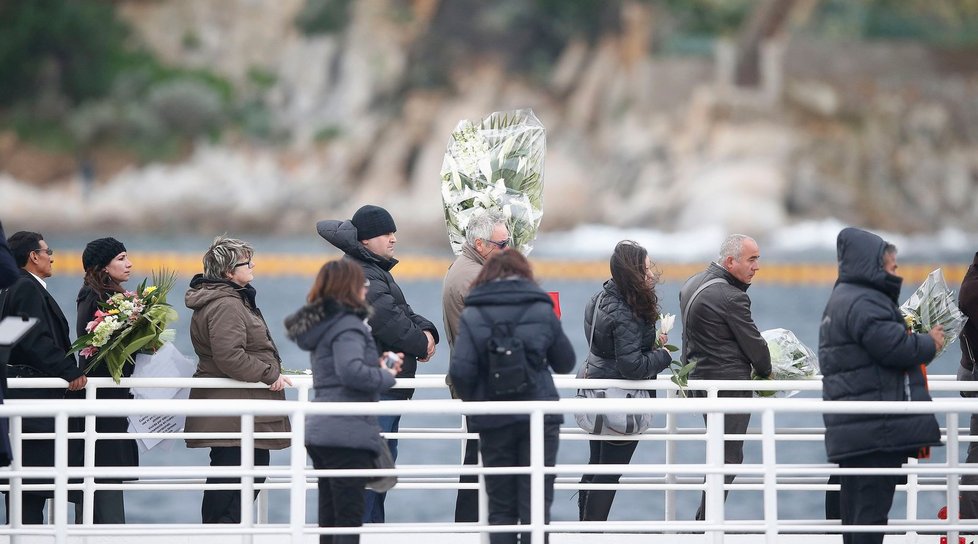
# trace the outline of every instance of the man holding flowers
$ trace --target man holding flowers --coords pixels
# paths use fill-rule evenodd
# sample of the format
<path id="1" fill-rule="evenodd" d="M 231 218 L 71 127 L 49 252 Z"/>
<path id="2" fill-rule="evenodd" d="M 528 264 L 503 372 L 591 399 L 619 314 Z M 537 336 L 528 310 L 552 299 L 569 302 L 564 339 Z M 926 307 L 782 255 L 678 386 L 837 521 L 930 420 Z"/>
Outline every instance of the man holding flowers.
<path id="1" fill-rule="evenodd" d="M 845 228 L 837 238 L 838 279 L 824 311 L 819 334 L 819 358 L 823 379 L 823 400 L 831 401 L 931 401 L 921 366 L 931 362 L 944 343 L 943 326 L 937 325 L 926 334 L 910 332 L 897 303 L 903 279 L 897 275 L 896 248 L 876 235 L 856 228 Z M 930 447 L 940 445 L 940 431 L 935 416 L 929 413 L 911 414 L 824 414 L 827 459 L 843 468 L 898 468 L 910 457 L 927 457 Z M 886 525 L 897 484 L 906 480 L 904 475 L 839 475 L 840 490 L 837 505 L 833 494 L 826 493 L 826 513 L 838 507 L 843 525 Z M 884 533 L 847 532 L 842 534 L 844 544 L 881 544 Z"/>
<path id="2" fill-rule="evenodd" d="M 718 258 L 703 271 L 689 278 L 680 291 L 680 306 L 684 329 L 682 355 L 684 365 L 695 364 L 690 377 L 694 379 L 721 380 L 750 380 L 752 372 L 756 375 L 767 378 L 771 372 L 771 357 L 766 344 L 752 318 L 751 303 L 747 291 L 759 267 L 760 251 L 757 242 L 750 237 L 740 234 L 732 234 L 722 243 Z M 724 414 L 724 434 L 745 434 L 750 418 L 748 414 Z M 743 440 L 724 440 L 724 464 L 739 464 L 743 463 Z M 718 391 L 718 397 L 749 398 L 754 394 L 750 391 Z M 706 495 L 704 491 L 695 519 L 704 520 Z M 724 476 L 725 483 L 730 484 L 734 479 L 732 473 Z M 693 391 L 693 396 L 706 396 L 704 391 Z"/>

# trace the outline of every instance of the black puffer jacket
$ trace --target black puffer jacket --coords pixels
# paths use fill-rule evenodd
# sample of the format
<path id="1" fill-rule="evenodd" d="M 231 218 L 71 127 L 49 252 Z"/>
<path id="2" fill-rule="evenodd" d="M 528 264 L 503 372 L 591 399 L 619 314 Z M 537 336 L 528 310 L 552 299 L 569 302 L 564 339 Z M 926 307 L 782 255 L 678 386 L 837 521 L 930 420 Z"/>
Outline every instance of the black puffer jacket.
<path id="1" fill-rule="evenodd" d="M 962 381 L 978 381 L 978 367 L 975 363 L 978 358 L 978 253 L 976 253 L 974 260 L 964 276 L 959 293 L 959 308 L 968 319 L 960 336 L 960 347 L 962 354 L 958 371 L 958 379 Z M 975 392 L 961 392 L 962 396 L 971 397 L 976 396 Z"/>
<path id="2" fill-rule="evenodd" d="M 514 400 L 559 400 L 549 368 L 558 373 L 569 373 L 575 365 L 574 350 L 553 310 L 553 304 L 548 294 L 532 282 L 521 279 L 503 279 L 474 287 L 465 300 L 466 307 L 461 315 L 459 331 L 449 368 L 451 379 L 461 399 L 468 401 L 489 401 L 487 389 L 488 375 L 488 356 L 487 343 L 492 333 L 492 323 L 486 320 L 482 312 L 493 322 L 516 322 L 515 335 L 523 341 L 529 363 L 535 367 L 534 385 Z M 528 415 L 467 416 L 468 428 L 473 431 L 496 428 L 514 423 L 529 421 Z M 545 415 L 546 423 L 563 423 L 563 416 L 558 414 Z"/>
<path id="3" fill-rule="evenodd" d="M 666 348 L 653 349 L 656 341 L 655 324 L 636 317 L 622 296 L 613 280 L 604 282 L 603 289 L 592 297 L 585 311 L 585 336 L 591 338 L 592 321 L 596 321 L 587 362 L 587 377 L 602 379 L 650 379 L 669 366 L 672 359 Z M 600 306 L 595 313 L 595 304 L 600 296 Z M 651 395 L 655 397 L 655 391 L 650 391 Z"/>
<path id="4" fill-rule="evenodd" d="M 366 323 L 367 313 L 366 309 L 348 307 L 331 298 L 308 304 L 285 319 L 287 335 L 304 350 L 310 352 L 314 391 L 313 402 L 378 402 L 381 393 L 390 389 L 395 383 L 394 376 L 378 365 L 378 353 Z M 372 415 L 306 415 L 306 445 L 366 449 L 378 453 L 382 443 L 377 417 Z"/>
<path id="5" fill-rule="evenodd" d="M 367 298 L 373 313 L 369 323 L 379 352 L 391 351 L 404 353 L 404 358 L 399 378 L 412 378 L 416 375 L 417 359 L 426 356 L 428 342 L 424 331 L 430 331 L 437 345 L 439 336 L 434 324 L 429 320 L 415 313 L 406 300 L 402 291 L 389 271 L 399 262 L 395 259 L 386 259 L 369 251 L 358 241 L 356 228 L 351 221 L 325 220 L 317 223 L 317 230 L 322 237 L 346 254 L 346 258 L 351 259 L 362 267 L 366 278 L 370 283 Z M 414 389 L 393 389 L 386 394 L 391 397 L 408 399 L 413 396 Z"/>
<path id="6" fill-rule="evenodd" d="M 909 334 L 897 304 L 902 278 L 886 273 L 882 267 L 885 242 L 878 236 L 858 229 L 846 228 L 838 235 L 839 276 L 823 314 L 819 337 L 819 358 L 823 381 L 823 399 L 827 401 L 931 401 L 921 367 L 933 359 L 936 351 L 934 341 L 927 334 Z M 825 443 L 829 461 L 833 462 L 873 452 L 896 452 L 914 456 L 920 448 L 940 445 L 940 433 L 935 416 L 931 414 L 824 414 L 826 432 Z"/>
<path id="7" fill-rule="evenodd" d="M 750 285 L 738 280 L 716 263 L 711 263 L 707 269 L 687 280 L 680 292 L 680 310 L 684 312 L 689 299 L 702 284 L 716 278 L 724 281 L 707 287 L 695 298 L 683 324 L 685 334 L 682 349 L 684 362 L 695 361 L 696 365 L 690 377 L 697 379 L 720 380 L 746 380 L 751 378 L 751 368 L 758 376 L 767 377 L 771 371 L 770 353 L 752 318 L 751 311 L 751 302 L 746 292 Z"/>

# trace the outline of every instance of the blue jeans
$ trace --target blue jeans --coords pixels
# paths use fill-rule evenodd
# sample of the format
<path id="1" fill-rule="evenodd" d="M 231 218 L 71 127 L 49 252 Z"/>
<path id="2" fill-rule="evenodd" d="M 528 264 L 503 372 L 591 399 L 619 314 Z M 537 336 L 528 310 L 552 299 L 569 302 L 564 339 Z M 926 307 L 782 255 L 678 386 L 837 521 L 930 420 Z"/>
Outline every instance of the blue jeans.
<path id="1" fill-rule="evenodd" d="M 363 523 L 383 523 L 385 519 L 384 501 L 385 503 L 386 493 L 378 493 L 368 490 L 364 490 L 364 499 L 365 505 L 363 519 Z M 398 432 L 400 417 L 399 415 L 386 415 L 377 417 L 382 432 Z M 396 461 L 398 453 L 397 445 L 399 441 L 390 438 L 387 442 L 394 460 Z"/>

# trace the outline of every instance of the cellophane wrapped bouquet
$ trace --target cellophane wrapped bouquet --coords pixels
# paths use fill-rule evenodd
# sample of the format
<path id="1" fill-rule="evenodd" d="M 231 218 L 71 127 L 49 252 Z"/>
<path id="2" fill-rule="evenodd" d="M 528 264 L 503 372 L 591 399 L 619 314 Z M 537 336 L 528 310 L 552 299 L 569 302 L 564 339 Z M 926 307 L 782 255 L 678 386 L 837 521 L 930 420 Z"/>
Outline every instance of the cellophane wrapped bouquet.
<path id="1" fill-rule="evenodd" d="M 942 270 L 938 268 L 930 273 L 923 283 L 900 308 L 909 329 L 915 333 L 927 333 L 934 327 L 942 324 L 944 328 L 945 342 L 942 350 L 937 353 L 938 356 L 952 344 L 959 336 L 968 319 L 960 310 L 954 297 L 954 293 L 947 286 Z"/>
<path id="2" fill-rule="evenodd" d="M 787 329 L 777 328 L 763 331 L 761 334 L 766 342 L 771 358 L 772 370 L 769 379 L 776 380 L 796 380 L 811 379 L 819 376 L 819 367 L 816 353 L 797 338 L 794 333 Z M 756 395 L 760 397 L 773 397 L 786 398 L 796 395 L 799 391 L 755 391 Z"/>
<path id="3" fill-rule="evenodd" d="M 454 254 L 460 254 L 465 243 L 465 232 L 470 219 L 482 210 L 498 210 L 506 217 L 513 247 L 525 255 L 530 253 L 542 216 L 543 172 L 546 144 L 545 129 L 531 109 L 494 112 L 477 123 L 465 120 L 460 121 L 450 138 L 441 171 L 443 200 L 450 243 Z"/>
<path id="4" fill-rule="evenodd" d="M 177 319 L 177 312 L 165 299 L 175 283 L 175 273 L 162 271 L 153 275 L 153 285 L 147 285 L 147 280 L 143 280 L 136 290 L 113 294 L 107 301 L 99 303 L 100 308 L 86 327 L 86 333 L 75 341 L 70 350 L 89 358 L 86 373 L 103 361 L 115 382 L 119 383 L 125 363 L 135 364 L 134 355 L 142 350 L 155 351 L 174 338 L 174 331 L 166 326 Z"/>

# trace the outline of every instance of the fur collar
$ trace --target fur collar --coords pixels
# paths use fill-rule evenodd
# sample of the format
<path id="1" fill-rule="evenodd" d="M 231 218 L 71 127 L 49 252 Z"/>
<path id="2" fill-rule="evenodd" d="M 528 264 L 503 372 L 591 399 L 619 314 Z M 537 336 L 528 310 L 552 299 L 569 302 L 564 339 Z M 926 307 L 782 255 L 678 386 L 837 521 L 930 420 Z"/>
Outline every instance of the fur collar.
<path id="1" fill-rule="evenodd" d="M 371 313 L 369 307 L 363 307 L 353 308 L 342 304 L 332 298 L 313 302 L 304 306 L 294 313 L 285 318 L 286 335 L 293 341 L 303 334 L 311 330 L 321 323 L 328 322 L 345 313 L 350 313 L 362 319 L 368 319 Z"/>

